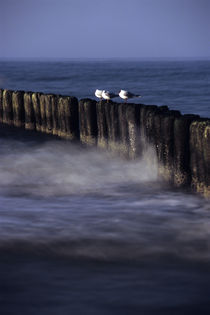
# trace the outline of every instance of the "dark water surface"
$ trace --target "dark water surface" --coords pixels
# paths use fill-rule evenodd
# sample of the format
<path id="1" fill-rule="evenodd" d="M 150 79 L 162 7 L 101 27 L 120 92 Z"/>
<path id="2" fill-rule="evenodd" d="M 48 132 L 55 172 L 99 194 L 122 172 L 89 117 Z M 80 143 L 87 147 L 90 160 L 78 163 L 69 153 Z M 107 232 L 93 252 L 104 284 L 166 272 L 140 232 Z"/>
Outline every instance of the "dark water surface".
<path id="1" fill-rule="evenodd" d="M 0 314 L 31 315 L 106 314 L 210 314 L 210 202 L 186 191 L 174 190 L 162 183 L 157 175 L 156 159 L 152 150 L 149 148 L 141 160 L 126 161 L 109 153 L 44 136 L 38 136 L 33 133 L 26 133 L 10 128 L 0 127 Z M 122 64 L 98 64 L 98 69 L 94 74 L 95 64 L 85 63 L 83 68 L 76 63 L 18 63 L 1 63 L 0 77 L 4 77 L 4 88 L 32 90 L 38 90 L 75 95 L 79 97 L 90 96 L 98 80 L 100 87 L 106 82 L 107 86 L 132 85 L 132 75 L 125 77 L 123 73 L 130 73 L 129 63 L 124 69 Z M 208 65 L 201 61 L 202 72 L 198 64 L 180 66 L 173 78 L 178 77 L 178 72 L 184 67 L 186 73 L 179 77 L 183 82 L 186 75 L 199 88 L 186 92 L 179 95 L 182 111 L 194 112 L 195 104 L 191 106 L 185 93 L 192 99 L 194 94 L 201 105 L 199 109 L 205 115 L 209 114 L 207 83 L 201 80 L 205 76 L 209 79 Z M 149 86 L 141 81 L 137 82 L 137 77 L 146 77 L 145 70 L 138 72 L 138 67 L 146 69 L 148 63 L 135 65 L 135 90 L 144 89 L 144 93 L 148 92 L 148 102 L 163 88 L 167 90 L 164 101 L 177 103 L 177 98 L 173 99 L 172 90 L 184 84 L 175 79 L 171 87 L 163 84 L 162 88 L 158 84 L 157 77 L 175 67 L 173 63 L 169 66 L 154 63 L 154 77 L 150 74 L 154 95 L 149 95 Z M 118 66 L 117 77 L 111 77 L 108 68 L 115 72 Z"/>
<path id="2" fill-rule="evenodd" d="M 193 113 L 210 117 L 210 60 L 206 61 L 157 61 L 101 60 L 92 60 L 87 61 L 83 60 L 43 61 L 25 61 L 21 62 L 13 61 L 0 61 L 0 87 L 5 88 L 21 90 L 28 90 L 49 93 L 55 93 L 75 96 L 79 98 L 87 97 L 94 98 L 94 92 L 96 88 L 105 89 L 116 92 L 122 89 L 126 89 L 142 95 L 141 102 L 145 104 L 167 105 L 172 109 L 177 109 L 182 111 L 182 113 Z M 139 102 L 138 98 L 135 102 Z M 115 100 L 120 102 L 120 99 Z"/>

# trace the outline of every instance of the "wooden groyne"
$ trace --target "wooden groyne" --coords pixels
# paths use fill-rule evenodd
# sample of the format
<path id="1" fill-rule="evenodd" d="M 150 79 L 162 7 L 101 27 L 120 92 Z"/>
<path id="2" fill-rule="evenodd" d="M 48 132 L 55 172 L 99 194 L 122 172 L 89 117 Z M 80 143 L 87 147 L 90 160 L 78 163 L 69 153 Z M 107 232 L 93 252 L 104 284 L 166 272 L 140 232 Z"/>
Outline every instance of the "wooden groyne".
<path id="1" fill-rule="evenodd" d="M 88 145 L 95 145 L 105 149 L 117 152 L 122 156 L 131 159 L 141 157 L 147 145 L 152 146 L 156 153 L 159 166 L 159 174 L 176 187 L 191 187 L 192 190 L 200 193 L 208 197 L 210 196 L 210 119 L 205 119 L 201 118 L 197 115 L 181 115 L 180 111 L 169 110 L 167 106 L 161 106 L 125 103 L 115 103 L 111 101 L 107 103 L 106 101 L 97 102 L 91 99 L 83 99 L 79 101 L 75 97 L 20 91 L 0 90 L 0 123 L 1 123 L 58 136 L 65 139 L 76 140 Z"/>

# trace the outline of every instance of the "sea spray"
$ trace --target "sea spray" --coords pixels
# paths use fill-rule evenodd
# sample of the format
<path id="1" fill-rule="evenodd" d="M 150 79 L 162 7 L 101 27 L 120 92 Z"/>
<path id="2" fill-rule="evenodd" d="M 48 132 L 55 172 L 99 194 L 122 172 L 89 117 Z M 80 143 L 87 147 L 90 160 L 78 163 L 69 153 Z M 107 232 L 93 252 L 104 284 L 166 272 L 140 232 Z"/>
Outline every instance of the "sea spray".
<path id="1" fill-rule="evenodd" d="M 90 149 L 77 145 L 60 141 L 53 141 L 42 144 L 33 143 L 26 145 L 11 140 L 7 142 L 2 141 L 0 152 L 1 157 L 0 168 L 0 186 L 3 191 L 9 194 L 24 194 L 40 196 L 62 196 L 68 194 L 80 194 L 97 192 L 110 193 L 115 185 L 123 186 L 131 184 L 136 184 L 151 181 L 156 181 L 158 177 L 157 165 L 154 152 L 151 148 L 144 152 L 144 156 L 140 159 L 130 161 L 120 158 L 109 152 L 103 152 L 94 148 Z"/>

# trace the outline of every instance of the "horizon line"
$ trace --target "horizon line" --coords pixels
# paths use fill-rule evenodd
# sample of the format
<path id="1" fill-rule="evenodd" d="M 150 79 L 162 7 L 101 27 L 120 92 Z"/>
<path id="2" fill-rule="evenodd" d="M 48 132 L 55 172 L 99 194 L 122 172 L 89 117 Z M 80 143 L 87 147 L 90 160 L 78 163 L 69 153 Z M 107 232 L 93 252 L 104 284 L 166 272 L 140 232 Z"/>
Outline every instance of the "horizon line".
<path id="1" fill-rule="evenodd" d="M 206 56 L 188 57 L 169 57 L 165 56 L 167 57 L 0 57 L 0 61 L 69 61 L 87 61 L 108 61 L 115 60 L 124 61 L 122 60 L 129 61 L 135 60 L 138 61 L 171 61 L 176 60 L 185 61 L 189 60 L 194 61 L 205 61 L 210 60 L 210 56 Z"/>

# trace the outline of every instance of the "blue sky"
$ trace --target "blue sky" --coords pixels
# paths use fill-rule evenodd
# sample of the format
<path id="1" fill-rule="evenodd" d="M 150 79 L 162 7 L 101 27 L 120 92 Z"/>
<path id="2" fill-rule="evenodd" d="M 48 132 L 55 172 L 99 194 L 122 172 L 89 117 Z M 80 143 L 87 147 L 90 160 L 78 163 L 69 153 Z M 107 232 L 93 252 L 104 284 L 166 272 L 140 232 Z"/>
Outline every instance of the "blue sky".
<path id="1" fill-rule="evenodd" d="M 175 58 L 201 58 L 210 57 L 210 0 L 82 0 L 0 0 L 0 34 L 1 38 L 0 49 L 0 58 L 99 58 Z"/>

